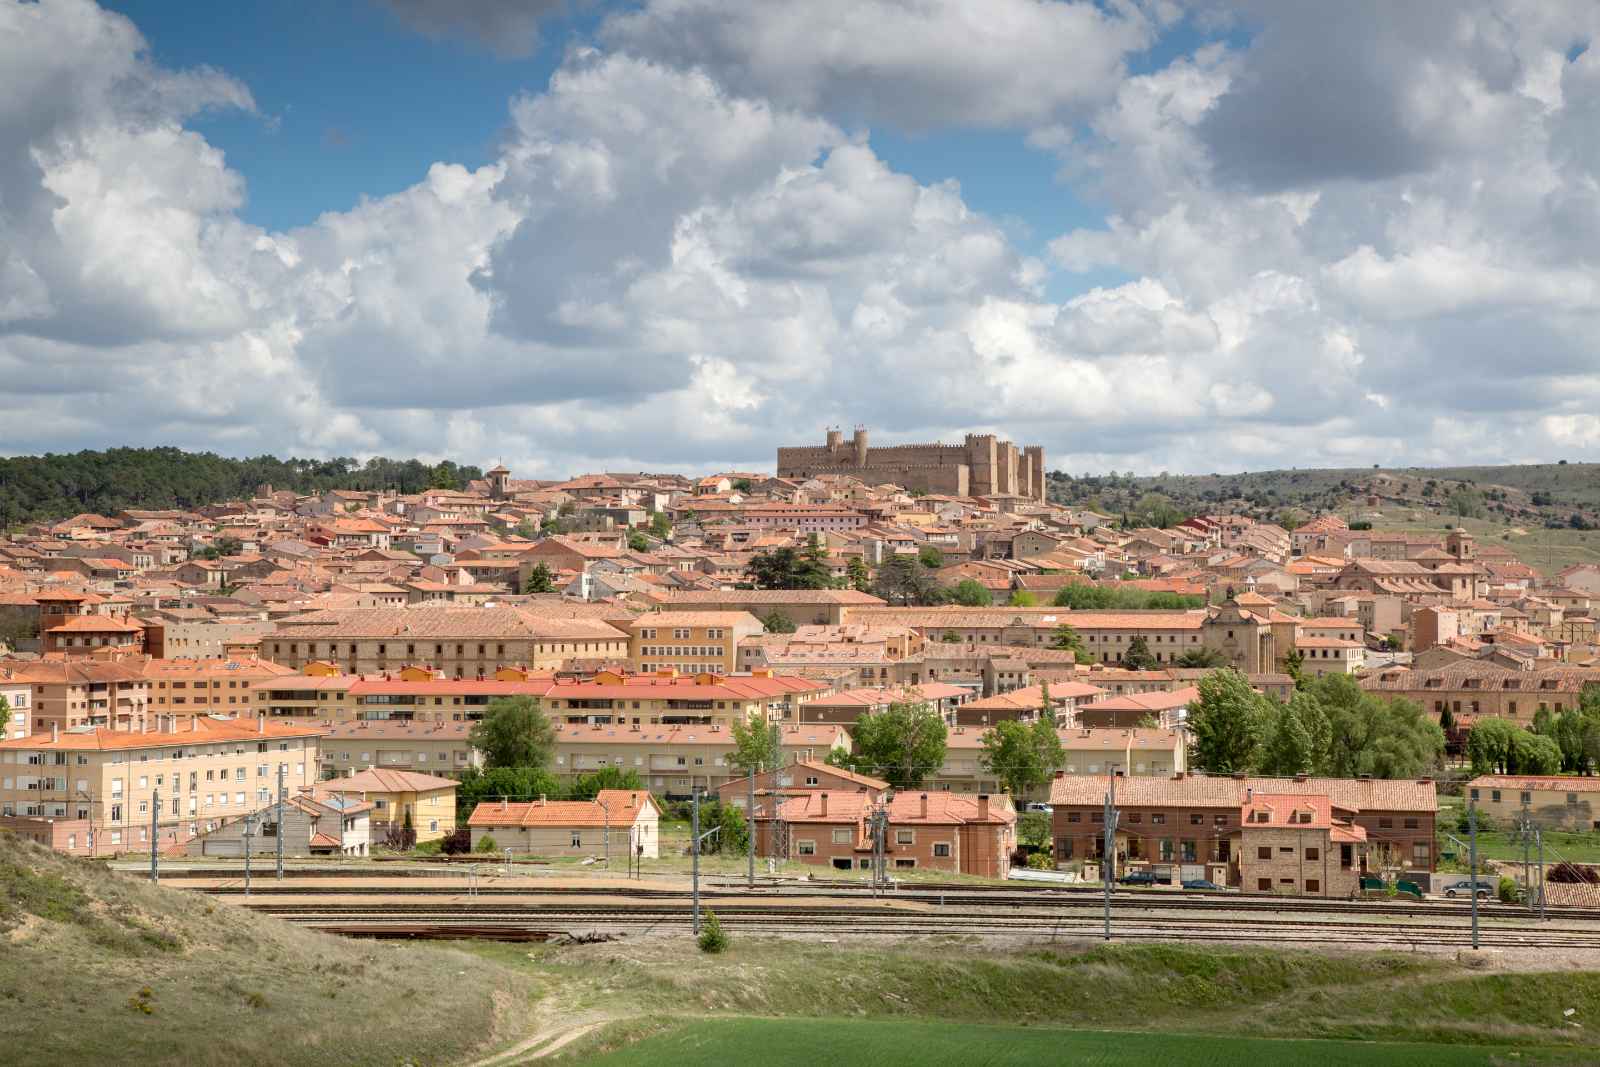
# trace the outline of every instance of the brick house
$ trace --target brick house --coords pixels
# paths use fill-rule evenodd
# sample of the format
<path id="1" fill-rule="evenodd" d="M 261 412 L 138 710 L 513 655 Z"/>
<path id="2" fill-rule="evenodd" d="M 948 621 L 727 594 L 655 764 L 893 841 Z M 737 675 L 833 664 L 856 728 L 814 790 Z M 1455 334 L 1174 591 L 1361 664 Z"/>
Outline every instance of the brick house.
<path id="1" fill-rule="evenodd" d="M 1016 813 L 1009 797 L 918 792 L 894 794 L 887 802 L 888 819 L 886 851 L 888 865 L 892 870 L 926 869 L 994 878 L 1005 878 L 1015 844 Z M 864 789 L 851 793 L 812 792 L 785 800 L 778 808 L 779 831 L 775 835 L 772 820 L 757 817 L 758 842 L 768 845 L 767 854 L 773 854 L 772 839 L 777 836 L 777 852 L 789 858 L 843 870 L 870 867 L 873 848 L 867 821 L 874 803 L 868 792 Z"/>
<path id="2" fill-rule="evenodd" d="M 1432 779 L 1402 780 L 1312 778 L 1220 777 L 1176 774 L 1168 778 L 1119 776 L 1116 782 L 1116 805 L 1121 815 L 1116 840 L 1119 867 L 1170 864 L 1180 868 L 1183 877 L 1204 877 L 1234 885 L 1252 877 L 1249 862 L 1239 861 L 1246 809 L 1257 795 L 1322 797 L 1344 822 L 1365 832 L 1367 868 L 1398 872 L 1432 872 L 1435 860 L 1436 787 Z M 1072 866 L 1104 857 L 1103 804 L 1108 785 L 1107 775 L 1059 775 L 1050 786 L 1057 865 Z"/>

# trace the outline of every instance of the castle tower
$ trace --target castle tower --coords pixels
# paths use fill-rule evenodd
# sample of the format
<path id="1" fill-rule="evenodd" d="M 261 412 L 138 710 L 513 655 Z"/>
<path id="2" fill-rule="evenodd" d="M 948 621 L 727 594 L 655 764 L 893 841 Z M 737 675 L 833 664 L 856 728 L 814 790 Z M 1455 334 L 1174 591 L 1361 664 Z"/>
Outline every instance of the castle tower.
<path id="1" fill-rule="evenodd" d="M 854 430 L 853 439 L 854 463 L 859 468 L 867 467 L 868 447 L 868 434 L 865 428 L 859 425 Z"/>
<path id="2" fill-rule="evenodd" d="M 826 447 L 830 453 L 837 453 L 842 447 L 842 431 L 838 428 L 828 428 L 826 432 Z"/>
<path id="3" fill-rule="evenodd" d="M 1029 460 L 1030 470 L 1030 481 L 1024 488 L 1025 492 L 1041 503 L 1047 501 L 1044 456 L 1042 446 L 1026 446 L 1024 451 Z"/>

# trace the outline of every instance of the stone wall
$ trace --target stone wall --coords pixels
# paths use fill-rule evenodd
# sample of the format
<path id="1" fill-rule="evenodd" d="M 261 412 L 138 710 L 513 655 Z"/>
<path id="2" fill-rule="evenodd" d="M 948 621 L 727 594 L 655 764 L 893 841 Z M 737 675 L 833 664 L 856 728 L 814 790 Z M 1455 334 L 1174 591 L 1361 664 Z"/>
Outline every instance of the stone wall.
<path id="1" fill-rule="evenodd" d="M 829 430 L 826 445 L 781 447 L 777 451 L 777 476 L 802 479 L 827 474 L 847 474 L 862 478 L 890 481 L 918 491 L 956 495 L 1012 494 L 1044 500 L 1044 458 L 1041 446 L 1021 447 L 990 435 L 967 435 L 961 445 L 916 444 L 869 448 L 866 432 L 858 429 L 851 441 L 845 442 L 839 431 Z"/>

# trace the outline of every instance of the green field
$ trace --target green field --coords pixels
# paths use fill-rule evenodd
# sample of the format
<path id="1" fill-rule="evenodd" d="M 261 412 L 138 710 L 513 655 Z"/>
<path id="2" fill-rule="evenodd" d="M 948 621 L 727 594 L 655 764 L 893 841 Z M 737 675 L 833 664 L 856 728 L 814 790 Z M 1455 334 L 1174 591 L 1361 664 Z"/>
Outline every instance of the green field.
<path id="1" fill-rule="evenodd" d="M 927 1021 L 865 1021 L 857 1019 L 719 1019 L 686 1024 L 586 1062 L 598 1067 L 656 1067 L 757 1061 L 764 1067 L 794 1067 L 914 1064 L 930 1067 L 1031 1067 L 1042 1064 L 1065 1063 L 1114 1067 L 1211 1067 L 1218 1064 L 1317 1064 L 1321 1067 L 1447 1067 L 1509 1063 L 1582 1063 L 1588 1058 L 1567 1052 L 1535 1054 L 1523 1049 L 1313 1040 L 1296 1040 L 994 1026 Z"/>

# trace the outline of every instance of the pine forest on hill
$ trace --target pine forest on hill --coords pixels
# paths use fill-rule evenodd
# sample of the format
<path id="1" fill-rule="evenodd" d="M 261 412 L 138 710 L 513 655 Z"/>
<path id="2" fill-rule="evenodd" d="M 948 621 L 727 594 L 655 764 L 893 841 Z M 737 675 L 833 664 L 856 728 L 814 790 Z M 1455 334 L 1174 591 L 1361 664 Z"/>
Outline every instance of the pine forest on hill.
<path id="1" fill-rule="evenodd" d="M 192 509 L 227 501 L 249 499 L 261 485 L 305 494 L 333 490 L 392 490 L 411 494 L 430 488 L 464 488 L 469 480 L 483 477 L 479 467 L 458 465 L 448 460 L 432 466 L 416 459 L 400 460 L 375 457 L 364 462 L 346 456 L 325 460 L 263 456 L 241 459 L 162 446 L 0 458 L 0 526 L 63 519 L 82 512 L 111 515 L 126 509 Z"/>

